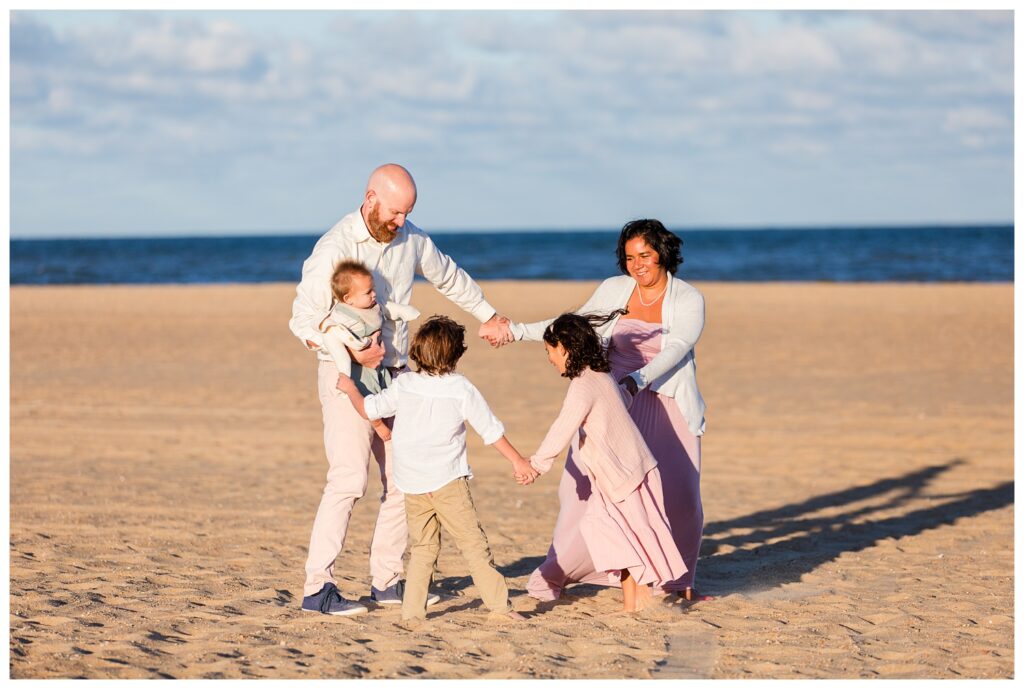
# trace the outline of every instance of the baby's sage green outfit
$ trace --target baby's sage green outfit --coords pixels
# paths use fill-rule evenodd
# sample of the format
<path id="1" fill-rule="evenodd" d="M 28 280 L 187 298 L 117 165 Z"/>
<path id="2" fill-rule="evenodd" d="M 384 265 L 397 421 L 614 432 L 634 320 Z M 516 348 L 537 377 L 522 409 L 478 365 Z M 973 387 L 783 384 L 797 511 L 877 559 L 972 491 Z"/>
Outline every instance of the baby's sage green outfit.
<path id="1" fill-rule="evenodd" d="M 366 396 L 379 393 L 391 384 L 391 373 L 382 365 L 375 369 L 366 368 L 354 360 L 351 363 L 351 377 L 362 395 Z M 333 306 L 333 311 L 338 311 L 350 317 L 359 324 L 349 328 L 354 336 L 361 338 L 367 338 L 380 329 L 380 323 L 367 323 L 365 319 L 369 309 L 353 309 L 342 303 L 338 303 Z M 380 307 L 373 307 L 378 313 Z"/>

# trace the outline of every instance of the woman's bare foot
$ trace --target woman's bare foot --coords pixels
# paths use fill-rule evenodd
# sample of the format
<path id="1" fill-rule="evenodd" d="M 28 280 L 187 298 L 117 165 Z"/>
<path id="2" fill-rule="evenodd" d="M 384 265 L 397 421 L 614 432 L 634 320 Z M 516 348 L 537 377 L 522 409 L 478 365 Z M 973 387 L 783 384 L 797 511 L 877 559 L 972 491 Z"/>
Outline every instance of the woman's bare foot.
<path id="1" fill-rule="evenodd" d="M 679 593 L 681 599 L 686 601 L 693 602 L 714 600 L 714 596 L 702 594 L 692 587 L 688 587 Z"/>

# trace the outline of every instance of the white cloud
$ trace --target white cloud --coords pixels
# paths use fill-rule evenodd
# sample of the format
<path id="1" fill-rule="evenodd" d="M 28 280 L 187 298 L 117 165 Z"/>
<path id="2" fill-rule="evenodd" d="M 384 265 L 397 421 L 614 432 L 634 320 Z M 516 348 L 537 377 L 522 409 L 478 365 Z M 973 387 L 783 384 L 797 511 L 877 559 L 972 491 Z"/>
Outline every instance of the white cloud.
<path id="1" fill-rule="evenodd" d="M 1005 132 L 1011 125 L 1010 118 L 1002 114 L 983 107 L 970 106 L 957 108 L 947 113 L 944 126 L 947 131 L 984 130 L 996 130 Z"/>
<path id="2" fill-rule="evenodd" d="M 824 155 L 830 151 L 829 146 L 822 141 L 810 140 L 798 137 L 786 137 L 769 143 L 770 150 L 785 157 L 818 157 Z"/>
<path id="3" fill-rule="evenodd" d="M 889 11 L 872 13 L 872 19 L 879 24 L 888 24 L 929 39 L 950 42 L 987 42 L 998 36 L 1012 35 L 1013 25 L 1013 16 L 1011 11 L 964 11 Z"/>
<path id="4" fill-rule="evenodd" d="M 47 99 L 49 108 L 55 113 L 67 112 L 73 109 L 74 102 L 74 98 L 71 90 L 65 87 L 57 87 L 50 91 Z"/>
<path id="5" fill-rule="evenodd" d="M 27 126 L 19 129 L 18 135 L 12 138 L 12 153 L 68 154 L 73 156 L 90 155 L 96 154 L 105 147 L 106 142 L 96 137 L 87 138 L 79 136 L 74 133 L 39 127 Z"/>
<path id="6" fill-rule="evenodd" d="M 964 13 L 510 12 L 347 12 L 311 17 L 323 27 L 300 34 L 254 31 L 243 14 L 238 21 L 172 13 L 129 13 L 114 21 L 47 25 L 49 14 L 13 13 L 11 33 L 11 128 L 13 171 L 19 190 L 31 185 L 29 160 L 51 156 L 67 165 L 105 164 L 126 176 L 193 174 L 215 190 L 228 171 L 248 165 L 253 175 L 284 159 L 301 174 L 335 174 L 330 165 L 367 166 L 380 157 L 408 158 L 453 169 L 499 168 L 510 174 L 553 174 L 553 186 L 580 180 L 611 196 L 622 164 L 639 170 L 704 168 L 727 163 L 744 170 L 768 160 L 799 165 L 825 157 L 886 172 L 886 161 L 909 161 L 934 168 L 971 153 L 1012 160 L 1013 15 Z"/>
<path id="7" fill-rule="evenodd" d="M 738 20 L 732 27 L 727 41 L 735 46 L 731 56 L 731 62 L 736 72 L 741 75 L 786 74 L 812 74 L 820 72 L 834 72 L 842 67 L 842 59 L 827 35 L 798 25 L 787 25 L 771 30 L 762 30 Z"/>
<path id="8" fill-rule="evenodd" d="M 794 89 L 786 92 L 785 96 L 786 100 L 790 106 L 798 110 L 810 110 L 817 111 L 829 109 L 835 104 L 836 100 L 835 96 L 819 91 L 815 91 L 799 89 Z"/>

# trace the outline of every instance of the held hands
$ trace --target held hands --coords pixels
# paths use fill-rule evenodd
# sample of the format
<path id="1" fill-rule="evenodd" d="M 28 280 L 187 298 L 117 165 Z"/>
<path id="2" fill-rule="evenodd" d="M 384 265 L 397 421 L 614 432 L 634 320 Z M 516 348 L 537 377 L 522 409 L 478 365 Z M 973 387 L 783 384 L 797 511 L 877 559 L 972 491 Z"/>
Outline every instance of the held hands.
<path id="1" fill-rule="evenodd" d="M 487 340 L 492 347 L 497 348 L 512 342 L 514 338 L 509 327 L 509 319 L 499 314 L 495 314 L 487 321 L 480 326 L 478 333 L 479 337 Z"/>
<path id="2" fill-rule="evenodd" d="M 529 461 L 524 458 L 520 457 L 512 462 L 514 471 L 513 476 L 517 483 L 523 486 L 531 484 L 540 474 L 534 469 Z"/>

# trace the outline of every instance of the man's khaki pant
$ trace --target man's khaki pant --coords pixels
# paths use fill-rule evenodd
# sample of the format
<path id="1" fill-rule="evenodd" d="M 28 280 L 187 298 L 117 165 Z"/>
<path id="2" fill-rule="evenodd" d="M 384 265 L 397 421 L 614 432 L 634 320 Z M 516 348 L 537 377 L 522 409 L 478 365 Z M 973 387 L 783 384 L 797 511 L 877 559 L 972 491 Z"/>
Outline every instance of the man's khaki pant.
<path id="1" fill-rule="evenodd" d="M 508 597 L 508 590 L 504 578 L 495 568 L 486 537 L 479 522 L 470 492 L 467 478 L 463 477 L 452 481 L 439 489 L 426 494 L 404 495 L 410 545 L 410 554 L 407 568 L 402 615 L 402 619 L 425 618 L 428 587 L 440 548 L 440 526 L 444 527 L 459 549 L 469 568 L 470 573 L 484 603 L 493 613 L 504 613 L 512 610 Z"/>

